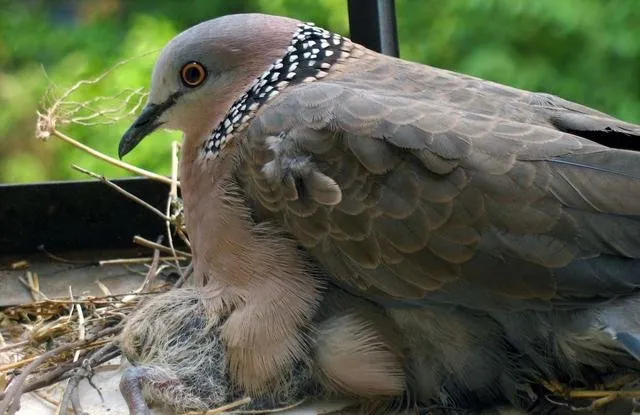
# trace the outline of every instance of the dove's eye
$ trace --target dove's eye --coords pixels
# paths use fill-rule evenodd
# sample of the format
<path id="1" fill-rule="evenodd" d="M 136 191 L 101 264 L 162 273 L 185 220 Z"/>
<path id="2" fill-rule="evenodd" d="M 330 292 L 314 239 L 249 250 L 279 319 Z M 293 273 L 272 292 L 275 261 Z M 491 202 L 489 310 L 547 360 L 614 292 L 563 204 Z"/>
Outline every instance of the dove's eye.
<path id="1" fill-rule="evenodd" d="M 194 87 L 198 86 L 203 83 L 206 77 L 207 73 L 203 65 L 197 62 L 191 62 L 184 65 L 181 70 L 180 73 L 183 84 L 188 87 Z"/>

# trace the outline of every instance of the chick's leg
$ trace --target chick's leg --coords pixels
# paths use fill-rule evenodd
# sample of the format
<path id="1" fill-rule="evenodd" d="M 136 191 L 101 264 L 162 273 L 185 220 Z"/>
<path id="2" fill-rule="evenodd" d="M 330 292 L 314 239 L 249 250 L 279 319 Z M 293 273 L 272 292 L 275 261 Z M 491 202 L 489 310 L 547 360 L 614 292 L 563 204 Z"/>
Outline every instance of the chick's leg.
<path id="1" fill-rule="evenodd" d="M 119 385 L 120 391 L 129 409 L 130 415 L 150 415 L 150 411 L 145 401 L 142 390 L 142 384 L 149 375 L 147 368 L 137 367 L 129 367 L 123 373 Z"/>

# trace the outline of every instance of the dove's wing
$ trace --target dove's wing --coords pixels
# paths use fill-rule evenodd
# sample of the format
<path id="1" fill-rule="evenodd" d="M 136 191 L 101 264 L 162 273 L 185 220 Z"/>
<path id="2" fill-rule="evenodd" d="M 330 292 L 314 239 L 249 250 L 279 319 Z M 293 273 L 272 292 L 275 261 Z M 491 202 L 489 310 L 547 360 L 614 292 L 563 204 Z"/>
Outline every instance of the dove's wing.
<path id="1" fill-rule="evenodd" d="M 247 194 L 264 214 L 275 216 L 324 267 L 338 283 L 365 296 L 382 301 L 419 305 L 437 302 L 487 309 L 576 307 L 623 296 L 640 287 L 640 152 L 607 147 L 607 143 L 627 148 L 640 148 L 640 127 L 550 95 L 532 93 L 430 67 L 384 58 L 390 61 L 288 89 L 258 112 L 241 143 L 244 160 L 240 173 Z"/>

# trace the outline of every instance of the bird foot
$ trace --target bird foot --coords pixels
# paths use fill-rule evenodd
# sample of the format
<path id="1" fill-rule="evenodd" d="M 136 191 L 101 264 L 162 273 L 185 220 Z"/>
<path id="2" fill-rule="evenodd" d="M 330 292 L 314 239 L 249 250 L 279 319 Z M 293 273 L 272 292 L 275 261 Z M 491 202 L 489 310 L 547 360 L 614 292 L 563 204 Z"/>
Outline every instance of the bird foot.
<path id="1" fill-rule="evenodd" d="M 142 390 L 142 384 L 148 375 L 148 371 L 144 368 L 136 367 L 130 367 L 123 372 L 119 385 L 120 391 L 129 409 L 130 415 L 150 415 L 150 410 L 146 403 Z"/>

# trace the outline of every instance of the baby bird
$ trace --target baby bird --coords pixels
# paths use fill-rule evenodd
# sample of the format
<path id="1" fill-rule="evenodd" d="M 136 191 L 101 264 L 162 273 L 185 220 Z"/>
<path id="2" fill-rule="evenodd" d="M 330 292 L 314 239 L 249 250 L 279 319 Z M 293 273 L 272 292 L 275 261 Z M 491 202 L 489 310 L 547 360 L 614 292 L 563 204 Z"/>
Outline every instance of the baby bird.
<path id="1" fill-rule="evenodd" d="M 214 408 L 242 397 L 242 393 L 228 376 L 227 356 L 220 334 L 220 327 L 224 320 L 223 316 L 207 316 L 203 300 L 196 290 L 189 288 L 181 288 L 159 295 L 146 303 L 129 318 L 121 336 L 121 349 L 123 354 L 134 366 L 125 370 L 120 383 L 121 390 L 132 415 L 142 415 L 150 413 L 145 401 L 153 402 L 179 413 L 191 410 L 203 410 Z M 308 360 L 299 360 L 287 371 L 283 371 L 278 387 L 270 389 L 275 393 L 251 402 L 253 408 L 273 408 L 293 403 L 312 390 Z"/>
<path id="2" fill-rule="evenodd" d="M 192 288 L 180 288 L 157 296 L 144 304 L 129 317 L 121 335 L 120 346 L 123 354 L 133 366 L 124 370 L 120 387 L 132 415 L 149 415 L 147 401 L 178 413 L 187 411 L 212 409 L 248 395 L 241 385 L 229 376 L 228 355 L 221 337 L 221 327 L 227 316 L 213 316 L 207 313 L 205 302 L 200 292 Z M 371 386 L 389 379 L 375 379 L 390 370 L 396 370 L 399 379 L 383 387 L 388 389 L 404 387 L 399 383 L 401 368 L 398 346 L 394 351 L 384 344 L 392 344 L 392 333 L 374 328 L 375 323 L 381 323 L 384 317 L 372 304 L 356 300 L 355 304 L 348 299 L 349 295 L 339 290 L 328 291 L 312 325 L 305 330 L 307 353 L 280 372 L 264 393 L 253 397 L 247 409 L 272 409 L 294 404 L 304 399 L 333 396 L 348 397 L 350 384 L 362 383 L 362 377 L 371 381 Z M 355 379 L 345 379 L 335 375 L 335 354 L 341 359 L 341 364 L 349 366 L 358 365 L 350 372 Z M 362 335 L 369 341 L 364 348 Z"/>

